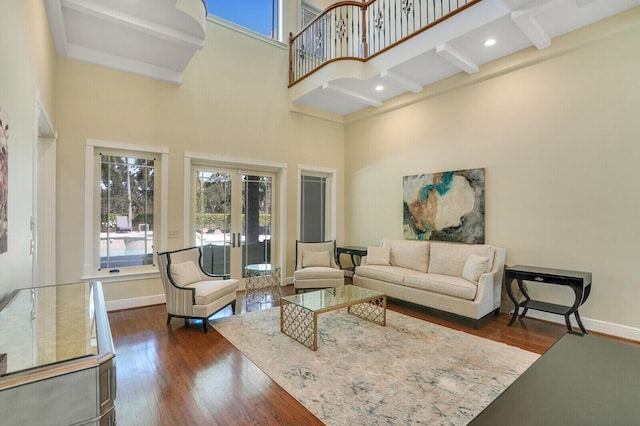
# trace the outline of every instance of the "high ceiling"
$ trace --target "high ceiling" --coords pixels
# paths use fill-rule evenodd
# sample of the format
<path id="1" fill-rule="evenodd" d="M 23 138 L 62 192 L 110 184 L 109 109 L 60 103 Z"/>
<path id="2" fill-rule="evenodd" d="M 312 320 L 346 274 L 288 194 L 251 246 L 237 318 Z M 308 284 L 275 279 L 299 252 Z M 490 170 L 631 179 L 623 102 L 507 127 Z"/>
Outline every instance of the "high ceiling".
<path id="1" fill-rule="evenodd" d="M 292 103 L 340 115 L 346 115 L 363 109 L 382 105 L 385 101 L 409 92 L 420 92 L 425 86 L 459 73 L 474 74 L 482 65 L 535 45 L 536 49 L 545 49 L 553 43 L 553 38 L 640 5 L 640 0 L 484 0 L 448 20 L 408 40 L 397 47 L 366 62 L 344 60 L 331 63 L 288 89 Z M 483 42 L 489 38 L 496 39 L 496 44 L 486 48 Z M 380 85 L 385 89 L 380 91 L 374 89 Z"/>
<path id="2" fill-rule="evenodd" d="M 182 73 L 194 54 L 204 46 L 206 10 L 202 0 L 44 0 L 56 50 L 58 55 L 178 84 L 182 82 Z"/>
<path id="3" fill-rule="evenodd" d="M 289 96 L 292 103 L 340 115 L 346 115 L 369 107 L 382 105 L 385 101 L 409 92 L 420 92 L 425 86 L 459 73 L 476 73 L 482 65 L 532 46 L 542 50 L 551 45 L 555 37 L 640 5 L 640 0 L 484 0 L 452 18 L 416 36 L 394 48 L 366 62 L 354 61 L 336 61 L 289 88 Z M 206 9 L 201 0 L 44 0 L 56 49 L 58 55 L 178 84 L 182 82 L 182 73 L 196 52 L 204 47 Z M 496 44 L 490 48 L 482 45 L 487 38 L 496 38 Z M 374 89 L 379 85 L 385 86 L 381 92 Z"/>

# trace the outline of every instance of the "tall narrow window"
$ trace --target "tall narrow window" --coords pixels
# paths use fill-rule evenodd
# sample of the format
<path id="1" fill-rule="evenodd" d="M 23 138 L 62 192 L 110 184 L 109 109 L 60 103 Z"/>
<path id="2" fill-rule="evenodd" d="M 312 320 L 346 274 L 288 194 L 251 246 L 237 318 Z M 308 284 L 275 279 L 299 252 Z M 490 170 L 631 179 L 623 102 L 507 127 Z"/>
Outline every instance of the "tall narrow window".
<path id="1" fill-rule="evenodd" d="M 100 153 L 100 269 L 108 268 L 149 265 L 153 264 L 154 236 L 154 163 L 155 159 Z"/>
<path id="2" fill-rule="evenodd" d="M 323 177 L 308 175 L 302 175 L 301 180 L 301 213 L 300 224 L 301 222 L 300 236 L 301 240 L 307 242 L 320 242 L 326 240 L 326 190 L 327 178 Z"/>

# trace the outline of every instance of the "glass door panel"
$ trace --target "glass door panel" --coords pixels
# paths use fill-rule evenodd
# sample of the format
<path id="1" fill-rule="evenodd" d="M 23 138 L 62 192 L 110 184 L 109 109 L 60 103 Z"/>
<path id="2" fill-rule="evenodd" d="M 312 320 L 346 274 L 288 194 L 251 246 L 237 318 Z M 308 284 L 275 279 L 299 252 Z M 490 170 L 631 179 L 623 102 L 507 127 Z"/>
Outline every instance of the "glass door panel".
<path id="1" fill-rule="evenodd" d="M 242 212 L 241 229 L 242 269 L 249 264 L 271 263 L 272 207 L 272 186 L 273 180 L 272 176 L 264 175 L 242 174 Z"/>
<path id="2" fill-rule="evenodd" d="M 202 247 L 203 255 L 203 268 L 206 272 L 214 274 L 231 274 L 231 251 L 234 234 L 232 228 L 232 211 L 231 207 L 232 195 L 232 174 L 228 172 L 203 170 L 196 170 L 195 196 L 196 200 L 195 213 L 195 244 Z"/>
<path id="3" fill-rule="evenodd" d="M 229 275 L 233 278 L 244 278 L 245 266 L 249 264 L 271 263 L 271 254 L 273 177 L 262 173 L 250 173 L 218 169 L 200 168 L 195 171 L 195 243 L 203 249 L 203 269 L 209 273 Z"/>

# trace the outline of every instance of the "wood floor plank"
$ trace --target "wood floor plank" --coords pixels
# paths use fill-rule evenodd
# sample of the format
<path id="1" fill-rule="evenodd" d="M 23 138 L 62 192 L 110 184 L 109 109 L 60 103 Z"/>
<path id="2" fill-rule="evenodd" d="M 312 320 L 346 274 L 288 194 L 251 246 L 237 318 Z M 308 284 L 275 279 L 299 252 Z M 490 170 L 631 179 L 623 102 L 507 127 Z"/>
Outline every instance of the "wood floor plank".
<path id="1" fill-rule="evenodd" d="M 164 304 L 109 313 L 116 354 L 117 376 L 117 425 L 301 425 L 319 425 L 324 424 L 264 373 L 213 328 L 203 334 L 201 322 L 194 321 L 186 328 L 183 320 L 173 319 L 170 325 L 166 325 L 166 312 Z M 507 328 L 509 316 L 504 313 L 497 317 L 490 316 L 481 322 L 477 331 L 469 320 L 406 303 L 390 300 L 388 308 L 424 320 L 538 353 L 543 353 L 567 331 L 564 326 L 528 318 Z M 246 306 L 240 292 L 237 302 L 237 313 L 261 309 L 259 305 Z M 215 316 L 228 316 L 232 313 L 229 306 Z M 293 289 L 289 286 L 283 290 L 287 294 L 293 294 Z"/>

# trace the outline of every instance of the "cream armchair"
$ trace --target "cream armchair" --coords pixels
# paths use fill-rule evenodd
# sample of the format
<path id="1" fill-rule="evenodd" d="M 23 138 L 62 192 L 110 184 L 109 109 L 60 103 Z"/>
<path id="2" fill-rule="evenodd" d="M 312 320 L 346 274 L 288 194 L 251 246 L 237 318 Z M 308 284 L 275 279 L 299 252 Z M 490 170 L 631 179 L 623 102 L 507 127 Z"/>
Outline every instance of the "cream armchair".
<path id="1" fill-rule="evenodd" d="M 235 315 L 236 295 L 239 282 L 235 279 L 228 279 L 228 276 L 217 276 L 206 273 L 201 266 L 202 252 L 200 247 L 192 247 L 179 250 L 162 252 L 157 254 L 159 270 L 166 297 L 167 319 L 168 325 L 173 317 L 184 318 L 187 326 L 189 319 L 202 319 L 203 329 L 207 333 L 208 318 L 215 313 L 228 305 L 232 306 L 232 311 Z"/>
<path id="2" fill-rule="evenodd" d="M 296 294 L 301 290 L 331 288 L 344 285 L 344 272 L 337 265 L 335 259 L 336 248 L 335 241 L 312 243 L 296 241 L 296 265 L 294 273 L 294 287 Z"/>

